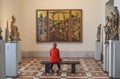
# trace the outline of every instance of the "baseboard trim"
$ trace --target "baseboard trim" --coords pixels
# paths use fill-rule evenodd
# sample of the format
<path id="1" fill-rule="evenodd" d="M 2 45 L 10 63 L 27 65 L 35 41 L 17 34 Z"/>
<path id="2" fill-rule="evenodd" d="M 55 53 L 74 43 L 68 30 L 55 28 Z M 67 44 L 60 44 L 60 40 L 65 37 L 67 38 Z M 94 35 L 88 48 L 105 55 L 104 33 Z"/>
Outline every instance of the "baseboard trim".
<path id="1" fill-rule="evenodd" d="M 93 51 L 61 51 L 60 55 L 62 56 L 60 57 L 95 57 L 95 52 Z M 49 57 L 49 51 L 22 51 L 22 57 Z"/>

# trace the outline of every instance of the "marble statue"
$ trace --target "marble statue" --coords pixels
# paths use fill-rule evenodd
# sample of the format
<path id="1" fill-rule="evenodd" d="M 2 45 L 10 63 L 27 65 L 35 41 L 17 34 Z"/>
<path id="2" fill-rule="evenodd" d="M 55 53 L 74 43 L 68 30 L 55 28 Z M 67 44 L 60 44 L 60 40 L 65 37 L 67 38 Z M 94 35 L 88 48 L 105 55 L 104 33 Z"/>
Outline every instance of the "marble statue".
<path id="1" fill-rule="evenodd" d="M 2 40 L 2 32 L 1 25 L 1 21 L 0 23 L 0 40 Z"/>
<path id="2" fill-rule="evenodd" d="M 101 23 L 97 28 L 97 40 L 95 41 L 99 42 L 100 41 L 101 31 Z"/>
<path id="3" fill-rule="evenodd" d="M 20 33 L 18 31 L 18 27 L 15 25 L 16 21 L 16 17 L 13 15 L 12 17 L 11 28 L 10 40 L 13 41 L 20 41 Z"/>

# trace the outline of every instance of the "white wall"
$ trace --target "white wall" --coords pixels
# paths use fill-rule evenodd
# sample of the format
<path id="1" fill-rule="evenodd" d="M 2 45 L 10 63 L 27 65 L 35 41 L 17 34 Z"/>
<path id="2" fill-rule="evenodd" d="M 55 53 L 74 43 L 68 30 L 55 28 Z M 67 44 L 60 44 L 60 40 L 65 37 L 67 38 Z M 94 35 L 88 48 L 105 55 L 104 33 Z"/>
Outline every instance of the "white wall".
<path id="1" fill-rule="evenodd" d="M 97 27 L 101 22 L 101 10 L 102 10 L 100 6 L 101 4 L 100 5 L 101 0 L 69 0 L 69 2 L 66 0 L 62 1 L 64 0 L 22 0 L 22 6 L 21 4 L 22 11 L 21 15 L 22 14 L 21 18 L 22 20 L 21 26 L 22 31 L 21 35 L 22 41 L 22 50 L 25 51 L 46 51 L 46 50 L 48 51 L 51 46 L 51 43 L 36 43 L 36 10 L 39 9 L 82 9 L 83 11 L 83 42 L 81 43 L 58 43 L 58 47 L 63 51 L 95 51 L 95 47 L 96 35 Z"/>
<path id="2" fill-rule="evenodd" d="M 0 1 L 0 21 L 1 19 L 1 6 L 2 8 L 1 4 L 1 0 Z"/>

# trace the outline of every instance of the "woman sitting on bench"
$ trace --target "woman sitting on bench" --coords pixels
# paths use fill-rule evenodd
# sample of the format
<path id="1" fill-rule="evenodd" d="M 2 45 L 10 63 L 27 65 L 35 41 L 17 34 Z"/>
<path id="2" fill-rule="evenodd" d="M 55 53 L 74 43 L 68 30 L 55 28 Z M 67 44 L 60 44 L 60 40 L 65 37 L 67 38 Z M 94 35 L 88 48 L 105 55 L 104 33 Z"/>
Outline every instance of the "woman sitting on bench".
<path id="1" fill-rule="evenodd" d="M 60 60 L 60 56 L 59 49 L 55 47 L 57 47 L 57 43 L 54 42 L 53 44 L 53 48 L 50 49 L 50 69 L 53 73 L 55 71 L 52 69 L 54 64 L 57 64 L 58 69 L 57 72 L 58 74 L 60 70 L 60 62 L 59 64 Z"/>

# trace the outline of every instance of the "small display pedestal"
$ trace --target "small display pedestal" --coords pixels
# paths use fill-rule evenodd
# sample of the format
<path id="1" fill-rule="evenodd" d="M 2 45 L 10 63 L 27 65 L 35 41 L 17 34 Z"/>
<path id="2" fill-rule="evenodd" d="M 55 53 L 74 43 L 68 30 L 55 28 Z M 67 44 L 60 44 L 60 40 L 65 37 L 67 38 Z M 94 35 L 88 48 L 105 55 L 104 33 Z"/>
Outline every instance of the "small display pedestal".
<path id="1" fill-rule="evenodd" d="M 101 60 L 101 42 L 96 42 L 96 46 L 95 59 L 97 60 Z"/>
<path id="2" fill-rule="evenodd" d="M 5 79 L 5 44 L 4 40 L 0 40 L 0 79 Z"/>
<path id="3" fill-rule="evenodd" d="M 20 51 L 19 46 L 19 42 L 15 42 L 17 43 L 5 43 L 5 48 L 6 56 L 5 54 L 6 60 L 6 76 L 8 77 L 12 77 L 10 76 L 14 77 L 18 76 L 18 65 L 20 60 L 18 59 L 20 59 L 19 55 Z"/>
<path id="4" fill-rule="evenodd" d="M 108 44 L 104 44 L 103 59 L 103 69 L 104 71 L 109 72 L 109 45 Z"/>
<path id="5" fill-rule="evenodd" d="M 120 48 L 120 42 L 119 41 L 115 41 L 111 40 L 109 42 L 109 76 L 113 78 L 120 78 L 120 50 L 119 52 Z"/>

